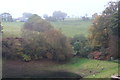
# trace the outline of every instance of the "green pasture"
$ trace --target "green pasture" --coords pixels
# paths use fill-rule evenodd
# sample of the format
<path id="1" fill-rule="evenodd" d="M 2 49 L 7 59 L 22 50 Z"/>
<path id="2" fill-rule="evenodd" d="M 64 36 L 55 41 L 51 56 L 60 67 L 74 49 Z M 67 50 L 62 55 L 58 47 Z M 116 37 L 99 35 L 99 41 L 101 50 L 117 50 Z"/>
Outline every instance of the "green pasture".
<path id="1" fill-rule="evenodd" d="M 4 38 L 5 37 L 20 37 L 21 35 L 21 29 L 24 23 L 22 22 L 2 22 L 3 30 L 3 31 L 2 37 Z"/>
<path id="2" fill-rule="evenodd" d="M 86 36 L 90 33 L 89 32 L 88 30 L 92 23 L 89 21 L 83 21 L 75 20 L 77 21 L 72 20 L 71 21 L 67 21 L 55 22 L 51 22 L 52 25 L 56 28 L 61 30 L 65 35 L 69 37 L 73 37 L 73 36 L 78 34 L 82 34 Z"/>
<path id="3" fill-rule="evenodd" d="M 60 29 L 63 33 L 64 34 L 69 37 L 73 37 L 73 36 L 78 34 L 82 34 L 86 36 L 87 36 L 88 33 L 89 35 L 89 31 L 88 30 L 90 26 L 92 23 L 90 21 L 86 21 L 74 20 L 65 20 L 65 21 L 51 22 L 50 22 L 56 29 Z M 24 23 L 22 22 L 2 22 L 3 30 L 3 37 L 11 37 L 9 36 L 16 37 L 20 37 L 21 35 L 21 28 L 22 28 Z"/>

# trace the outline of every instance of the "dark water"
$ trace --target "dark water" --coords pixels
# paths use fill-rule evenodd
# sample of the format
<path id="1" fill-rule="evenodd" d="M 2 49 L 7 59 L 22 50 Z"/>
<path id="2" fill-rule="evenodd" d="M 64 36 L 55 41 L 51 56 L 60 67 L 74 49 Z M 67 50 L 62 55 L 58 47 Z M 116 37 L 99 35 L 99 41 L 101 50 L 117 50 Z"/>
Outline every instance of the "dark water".
<path id="1" fill-rule="evenodd" d="M 4 76 L 3 80 L 9 80 L 4 78 L 22 78 L 22 80 L 79 80 L 83 78 L 79 75 L 74 73 L 71 73 L 71 72 L 64 72 L 64 71 L 40 71 L 39 73 L 34 73 L 34 74 L 21 74 L 21 75 L 13 75 L 13 74 L 11 74 L 9 76 Z M 21 79 L 20 80 L 21 80 Z"/>

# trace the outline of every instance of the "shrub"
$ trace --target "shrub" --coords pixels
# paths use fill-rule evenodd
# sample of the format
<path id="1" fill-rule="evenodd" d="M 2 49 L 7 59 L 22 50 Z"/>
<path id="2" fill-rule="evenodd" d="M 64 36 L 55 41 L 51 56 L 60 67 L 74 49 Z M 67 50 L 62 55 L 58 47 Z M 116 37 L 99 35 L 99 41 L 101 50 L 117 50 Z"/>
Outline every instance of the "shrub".
<path id="1" fill-rule="evenodd" d="M 10 37 L 12 38 L 6 38 L 2 40 L 2 54 L 3 58 L 10 59 L 20 59 L 20 54 L 22 53 L 23 47 L 22 49 L 21 45 L 24 40 L 21 38 L 14 38 Z"/>
<path id="2" fill-rule="evenodd" d="M 46 56 L 48 59 L 53 59 L 53 54 L 49 52 L 48 53 L 47 51 Z"/>
<path id="3" fill-rule="evenodd" d="M 52 28 L 53 28 L 50 23 L 44 20 L 37 15 L 33 15 L 33 17 L 32 15 L 24 25 L 24 28 L 22 29 L 26 29 L 34 31 L 43 32 L 48 30 Z"/>
<path id="4" fill-rule="evenodd" d="M 85 57 L 89 56 L 88 55 L 93 49 L 89 44 L 89 42 L 85 36 L 83 35 L 76 35 L 76 37 L 75 35 L 71 41 L 71 45 L 72 44 L 75 52 L 77 56 Z"/>
<path id="5" fill-rule="evenodd" d="M 32 33 L 32 31 L 26 30 L 25 35 L 23 35 L 23 37 L 26 41 L 26 43 L 21 46 L 25 49 L 24 50 L 23 52 L 26 54 L 31 56 L 31 59 L 41 59 L 41 57 L 46 57 L 47 48 L 49 47 L 49 46 L 46 41 L 44 36 L 43 33 L 39 33 L 35 31 Z"/>
<path id="6" fill-rule="evenodd" d="M 81 56 L 87 58 L 88 58 L 89 53 L 93 51 L 93 47 L 89 46 L 91 45 L 87 45 L 82 49 L 82 53 Z"/>
<path id="7" fill-rule="evenodd" d="M 84 35 L 80 34 L 81 35 L 76 35 L 71 39 L 71 43 L 72 45 L 78 40 L 81 42 L 83 42 L 87 40 L 87 39 Z"/>
<path id="8" fill-rule="evenodd" d="M 22 56 L 24 61 L 28 61 L 27 62 L 31 60 L 31 57 L 30 56 L 25 54 L 21 54 L 21 56 Z"/>
<path id="9" fill-rule="evenodd" d="M 46 58 L 48 58 L 54 60 L 58 60 L 58 61 L 62 60 L 66 60 L 72 56 L 72 47 L 67 39 L 60 31 L 56 30 L 52 29 L 54 30 L 50 30 L 46 32 L 42 33 L 35 32 L 31 34 L 31 30 L 30 33 L 30 35 L 28 31 L 27 33 L 28 35 L 25 35 L 29 37 L 27 37 L 23 36 L 26 38 L 24 38 L 27 42 L 24 44 L 23 45 L 24 50 L 23 54 L 24 53 L 31 56 L 32 59 L 36 59 L 34 58 L 40 59 L 41 57 Z"/>
<path id="10" fill-rule="evenodd" d="M 46 42 L 49 43 L 47 44 L 51 46 L 48 48 L 48 51 L 52 53 L 54 57 L 52 58 L 57 59 L 58 57 L 58 60 L 63 60 L 67 59 L 71 57 L 73 52 L 72 50 L 72 46 L 70 44 L 68 40 L 60 31 L 56 30 L 52 29 L 54 30 L 50 30 L 44 34 L 45 38 L 46 38 Z"/>
<path id="11" fill-rule="evenodd" d="M 43 20 L 38 16 L 35 16 L 31 18 L 25 23 L 22 33 L 23 31 L 22 36 L 22 38 L 24 38 L 26 42 L 26 43 L 21 46 L 24 48 L 23 53 L 27 55 L 30 55 L 31 59 L 37 59 L 46 58 L 58 61 L 61 61 L 69 59 L 72 55 L 72 47 L 69 42 L 67 38 L 58 30 L 55 30 L 47 21 Z"/>

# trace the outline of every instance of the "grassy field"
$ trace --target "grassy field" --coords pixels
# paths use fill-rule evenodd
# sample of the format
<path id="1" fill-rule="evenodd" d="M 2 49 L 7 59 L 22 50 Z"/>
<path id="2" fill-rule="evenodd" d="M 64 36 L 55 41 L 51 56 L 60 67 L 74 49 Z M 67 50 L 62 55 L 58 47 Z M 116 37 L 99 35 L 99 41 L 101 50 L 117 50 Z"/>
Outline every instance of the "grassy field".
<path id="1" fill-rule="evenodd" d="M 78 34 L 82 34 L 87 36 L 89 27 L 91 24 L 91 22 L 89 21 L 80 21 L 76 20 L 78 21 L 70 20 L 72 21 L 65 20 L 67 21 L 55 22 L 51 22 L 51 23 L 55 28 L 60 29 L 61 29 L 61 30 L 65 35 L 69 37 L 73 37 L 73 36 Z M 4 26 L 3 29 L 4 34 L 3 32 L 3 37 L 11 37 L 9 36 L 16 37 L 20 37 L 21 35 L 21 29 L 24 23 L 22 22 L 2 22 L 2 25 Z"/>
<path id="2" fill-rule="evenodd" d="M 118 75 L 118 64 L 113 62 L 105 61 L 94 60 L 82 58 L 72 58 L 74 59 L 70 59 L 72 60 L 66 63 L 58 63 L 48 60 L 39 61 L 35 61 L 27 62 L 28 63 L 21 61 L 9 61 L 5 63 L 4 61 L 4 65 L 5 64 L 3 68 L 4 75 L 8 76 L 12 75 L 10 76 L 16 76 L 14 75 L 22 77 L 23 76 L 27 77 L 28 75 L 30 78 L 31 74 L 32 76 L 36 76 L 36 74 L 40 76 L 42 76 L 38 74 L 41 74 L 48 75 L 46 73 L 52 72 L 61 72 L 59 71 L 65 72 L 76 73 L 74 74 L 80 75 L 85 78 L 111 78 L 111 75 Z M 56 76 L 55 74 L 54 77 Z M 47 72 L 45 73 L 43 72 Z"/>
<path id="3" fill-rule="evenodd" d="M 24 23 L 22 22 L 2 22 L 3 30 L 3 38 L 6 37 L 11 37 L 9 36 L 16 37 L 20 37 L 21 35 L 21 29 Z"/>
<path id="4" fill-rule="evenodd" d="M 73 37 L 73 36 L 78 34 L 82 34 L 86 36 L 88 35 L 89 31 L 88 30 L 91 25 L 91 22 L 89 21 L 65 21 L 63 22 L 51 22 L 51 23 L 55 28 L 60 29 L 61 29 L 64 34 L 69 37 Z"/>

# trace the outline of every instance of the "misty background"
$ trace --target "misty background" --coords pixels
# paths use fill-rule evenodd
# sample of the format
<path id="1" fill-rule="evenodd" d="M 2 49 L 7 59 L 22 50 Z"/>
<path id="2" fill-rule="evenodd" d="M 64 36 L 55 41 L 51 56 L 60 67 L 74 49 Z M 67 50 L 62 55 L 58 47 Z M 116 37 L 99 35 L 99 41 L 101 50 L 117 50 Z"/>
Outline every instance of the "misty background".
<path id="1" fill-rule="evenodd" d="M 45 14 L 49 15 L 50 17 L 54 11 L 61 11 L 67 13 L 68 16 L 73 17 L 79 17 L 87 15 L 87 16 L 92 17 L 90 16 L 97 12 L 99 15 L 102 12 L 109 1 L 118 1 L 116 0 L 1 0 L 0 9 L 0 14 L 4 12 L 7 12 L 11 14 L 13 18 L 22 17 L 22 15 L 25 11 L 26 12 L 34 14 L 37 14 L 41 16 L 43 16 Z"/>

